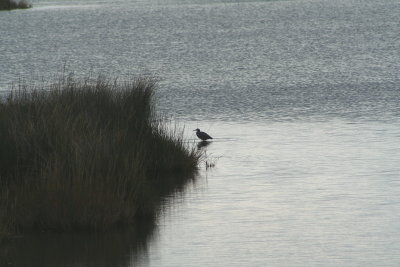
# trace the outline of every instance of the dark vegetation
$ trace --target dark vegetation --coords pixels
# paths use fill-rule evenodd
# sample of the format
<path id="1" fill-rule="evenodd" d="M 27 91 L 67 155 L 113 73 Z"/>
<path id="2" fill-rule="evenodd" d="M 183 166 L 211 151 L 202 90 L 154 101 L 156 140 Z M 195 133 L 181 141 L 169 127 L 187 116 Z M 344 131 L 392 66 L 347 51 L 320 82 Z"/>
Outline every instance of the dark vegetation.
<path id="1" fill-rule="evenodd" d="M 0 0 L 0 10 L 4 10 L 21 9 L 25 9 L 30 8 L 33 6 L 27 2 L 23 0 L 19 1 L 9 0 Z"/>
<path id="2" fill-rule="evenodd" d="M 56 84 L 36 87 L 20 86 L 0 101 L 0 236 L 28 231 L 71 231 L 104 230 L 121 225 L 129 225 L 141 220 L 154 217 L 159 209 L 163 198 L 195 176 L 200 154 L 183 142 L 181 132 L 166 129 L 164 121 L 154 112 L 153 95 L 156 84 L 154 80 L 145 78 L 133 79 L 128 82 L 118 82 L 102 78 L 84 80 L 62 79 Z"/>

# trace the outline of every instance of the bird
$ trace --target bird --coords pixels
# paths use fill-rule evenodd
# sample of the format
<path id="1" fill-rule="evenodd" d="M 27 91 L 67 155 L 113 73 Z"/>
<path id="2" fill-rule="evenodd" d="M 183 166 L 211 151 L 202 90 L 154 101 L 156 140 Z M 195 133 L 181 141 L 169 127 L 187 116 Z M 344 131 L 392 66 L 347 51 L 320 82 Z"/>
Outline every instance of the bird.
<path id="1" fill-rule="evenodd" d="M 198 138 L 204 141 L 208 139 L 214 139 L 211 136 L 204 132 L 200 131 L 200 129 L 198 128 L 192 131 L 196 131 L 196 134 Z"/>

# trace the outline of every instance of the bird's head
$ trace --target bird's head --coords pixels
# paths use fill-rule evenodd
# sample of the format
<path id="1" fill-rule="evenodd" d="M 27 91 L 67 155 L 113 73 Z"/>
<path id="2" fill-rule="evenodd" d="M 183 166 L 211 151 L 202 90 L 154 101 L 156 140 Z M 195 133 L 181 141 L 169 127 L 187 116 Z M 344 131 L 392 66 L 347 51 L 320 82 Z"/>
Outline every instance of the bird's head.
<path id="1" fill-rule="evenodd" d="M 200 129 L 198 128 L 192 131 L 200 132 Z"/>

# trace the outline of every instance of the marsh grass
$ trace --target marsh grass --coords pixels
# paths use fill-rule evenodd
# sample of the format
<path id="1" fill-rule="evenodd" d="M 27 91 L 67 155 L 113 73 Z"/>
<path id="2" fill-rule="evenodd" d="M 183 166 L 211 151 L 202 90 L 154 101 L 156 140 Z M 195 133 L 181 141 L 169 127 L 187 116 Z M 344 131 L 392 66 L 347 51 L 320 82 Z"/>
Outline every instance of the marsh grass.
<path id="1" fill-rule="evenodd" d="M 62 79 L 56 84 L 37 86 L 21 85 L 0 102 L 0 233 L 36 230 L 66 231 L 71 230 L 104 230 L 114 226 L 130 224 L 141 218 L 154 217 L 160 206 L 161 199 L 192 177 L 196 171 L 200 154 L 186 145 L 179 131 L 167 131 L 165 123 L 154 111 L 153 97 L 156 84 L 154 80 L 145 78 L 131 80 L 126 83 L 100 77 L 96 79 L 75 80 L 71 79 Z"/>
<path id="2" fill-rule="evenodd" d="M 24 0 L 19 1 L 9 0 L 0 0 L 0 10 L 4 10 L 21 9 L 25 9 L 30 8 L 33 6 Z"/>

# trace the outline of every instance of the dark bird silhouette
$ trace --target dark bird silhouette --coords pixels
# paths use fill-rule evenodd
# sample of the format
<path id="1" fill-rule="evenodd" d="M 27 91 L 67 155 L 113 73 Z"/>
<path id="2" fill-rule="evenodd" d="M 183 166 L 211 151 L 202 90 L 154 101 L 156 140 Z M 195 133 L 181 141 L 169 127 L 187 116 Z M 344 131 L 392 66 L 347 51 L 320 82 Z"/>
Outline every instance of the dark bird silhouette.
<path id="1" fill-rule="evenodd" d="M 198 138 L 204 141 L 208 139 L 214 139 L 211 136 L 204 132 L 200 131 L 200 129 L 196 128 L 198 129 L 193 130 L 196 131 L 196 134 Z"/>

